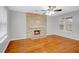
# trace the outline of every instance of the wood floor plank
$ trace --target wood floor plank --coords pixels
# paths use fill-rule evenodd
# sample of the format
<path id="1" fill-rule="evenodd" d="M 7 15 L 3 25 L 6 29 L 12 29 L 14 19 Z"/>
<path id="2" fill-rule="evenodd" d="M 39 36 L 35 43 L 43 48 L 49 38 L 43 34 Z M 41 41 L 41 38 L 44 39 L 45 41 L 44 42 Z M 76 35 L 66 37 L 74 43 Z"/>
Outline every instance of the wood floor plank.
<path id="1" fill-rule="evenodd" d="M 79 51 L 79 41 L 67 38 L 56 35 L 48 35 L 48 36 L 44 38 L 34 39 L 36 40 L 32 39 L 25 39 L 12 41 L 10 42 L 5 52 L 6 53 L 78 53 Z"/>

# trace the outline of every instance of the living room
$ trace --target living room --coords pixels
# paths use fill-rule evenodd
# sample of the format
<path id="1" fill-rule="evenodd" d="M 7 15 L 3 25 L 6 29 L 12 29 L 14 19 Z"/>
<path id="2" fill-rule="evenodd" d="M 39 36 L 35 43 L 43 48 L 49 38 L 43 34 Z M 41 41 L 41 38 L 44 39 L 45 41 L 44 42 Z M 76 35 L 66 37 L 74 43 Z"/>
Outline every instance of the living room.
<path id="1" fill-rule="evenodd" d="M 79 7 L 77 6 L 8 6 L 4 7 L 6 6 L 1 6 L 0 9 L 0 22 L 1 26 L 0 26 L 1 28 L 0 33 L 1 31 L 0 38 L 1 36 L 0 42 L 0 46 L 1 44 L 0 49 L 1 47 L 0 51 L 1 53 L 5 52 L 6 48 L 8 52 L 12 51 L 17 53 L 20 52 L 22 52 L 22 50 L 20 51 L 20 49 L 17 49 L 17 51 L 11 50 L 8 49 L 11 48 L 9 49 L 13 48 L 10 46 L 9 48 L 9 46 L 11 43 L 9 42 L 13 41 L 22 40 L 26 42 L 25 39 L 28 40 L 30 40 L 27 38 L 31 38 L 31 40 L 42 40 L 43 37 L 45 39 L 43 40 L 48 39 L 45 37 L 53 35 L 57 35 L 57 37 L 61 37 L 68 38 L 67 41 L 68 39 L 73 41 L 73 40 L 77 41 L 79 40 L 79 27 L 78 29 L 79 23 Z M 64 51 L 52 51 L 45 50 L 45 48 L 43 49 L 46 51 L 39 50 L 41 51 L 36 51 L 38 52 L 42 52 L 40 53 L 45 52 L 72 52 L 72 51 L 68 50 L 70 51 L 67 50 L 67 51 L 62 50 Z M 73 51 L 74 52 L 79 52 L 78 48 L 76 49 L 78 50 Z M 26 47 L 28 45 L 30 45 L 28 44 L 25 46 L 23 47 Z M 23 51 L 24 52 L 28 52 L 29 50 L 27 51 Z M 18 45 L 14 43 L 13 43 L 12 44 Z M 33 49 L 31 49 L 30 52 L 32 52 L 31 50 Z M 79 43 L 78 41 L 77 46 L 78 46 L 78 42 Z M 33 44 L 36 42 L 32 43 Z M 62 41 L 61 39 L 60 41 Z M 19 45 L 18 47 L 20 47 Z M 27 50 L 27 48 L 25 49 Z M 50 48 L 48 49 L 50 50 Z M 52 47 L 51 49 L 53 49 Z"/>

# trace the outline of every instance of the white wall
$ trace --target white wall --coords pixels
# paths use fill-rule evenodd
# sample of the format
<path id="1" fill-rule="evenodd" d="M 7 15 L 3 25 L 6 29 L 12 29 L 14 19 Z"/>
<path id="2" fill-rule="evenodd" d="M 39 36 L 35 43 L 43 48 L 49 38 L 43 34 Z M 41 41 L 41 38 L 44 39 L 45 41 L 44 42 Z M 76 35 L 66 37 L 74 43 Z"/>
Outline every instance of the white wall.
<path id="1" fill-rule="evenodd" d="M 26 38 L 27 34 L 26 33 L 26 14 L 24 13 L 12 11 L 10 11 L 9 15 L 10 19 L 9 17 L 9 24 L 10 22 L 9 27 L 10 31 L 9 29 L 9 35 L 10 39 L 25 38 Z"/>
<path id="2" fill-rule="evenodd" d="M 48 27 L 47 25 L 48 29 L 48 34 L 55 34 L 66 37 L 79 40 L 79 11 L 74 11 L 76 12 L 73 12 L 61 15 L 60 16 L 50 17 L 50 19 L 48 19 Z M 73 18 L 72 31 L 73 32 L 67 32 L 59 30 L 59 19 L 61 19 L 63 17 L 69 17 L 67 16 L 72 16 Z"/>

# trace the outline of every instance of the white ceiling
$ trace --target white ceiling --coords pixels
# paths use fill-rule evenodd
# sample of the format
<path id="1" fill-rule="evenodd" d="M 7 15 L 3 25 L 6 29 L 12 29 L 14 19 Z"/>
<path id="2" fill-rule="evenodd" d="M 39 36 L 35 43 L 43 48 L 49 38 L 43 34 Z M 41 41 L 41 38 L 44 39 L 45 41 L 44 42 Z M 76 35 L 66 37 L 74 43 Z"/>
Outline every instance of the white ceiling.
<path id="1" fill-rule="evenodd" d="M 8 8 L 13 11 L 25 12 L 26 14 L 27 12 L 40 13 L 41 14 L 42 13 L 41 10 L 45 10 L 49 8 L 46 6 L 9 6 Z M 56 6 L 56 9 L 62 9 L 62 11 L 58 12 L 55 13 L 54 16 L 59 15 L 60 15 L 71 12 L 79 10 L 79 6 Z"/>

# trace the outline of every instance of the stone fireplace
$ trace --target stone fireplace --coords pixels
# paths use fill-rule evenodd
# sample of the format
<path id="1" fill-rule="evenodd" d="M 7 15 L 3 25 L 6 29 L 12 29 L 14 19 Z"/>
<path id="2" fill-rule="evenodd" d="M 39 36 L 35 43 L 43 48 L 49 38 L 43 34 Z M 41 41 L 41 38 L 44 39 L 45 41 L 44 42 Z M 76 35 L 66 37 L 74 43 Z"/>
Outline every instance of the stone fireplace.
<path id="1" fill-rule="evenodd" d="M 46 35 L 46 29 L 47 17 L 45 15 L 35 14 L 31 13 L 27 13 L 27 30 L 28 36 L 27 34 L 28 38 L 39 38 L 47 36 Z"/>

